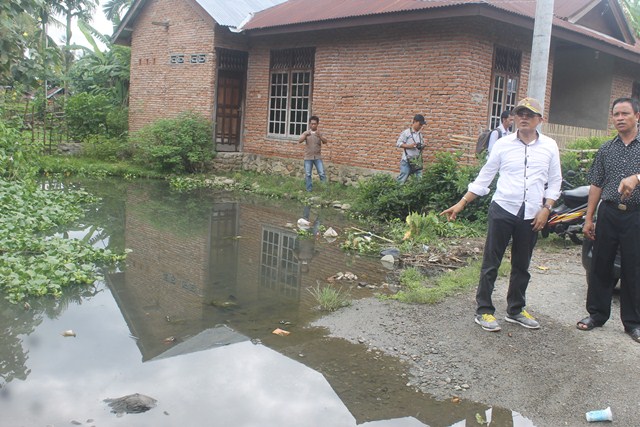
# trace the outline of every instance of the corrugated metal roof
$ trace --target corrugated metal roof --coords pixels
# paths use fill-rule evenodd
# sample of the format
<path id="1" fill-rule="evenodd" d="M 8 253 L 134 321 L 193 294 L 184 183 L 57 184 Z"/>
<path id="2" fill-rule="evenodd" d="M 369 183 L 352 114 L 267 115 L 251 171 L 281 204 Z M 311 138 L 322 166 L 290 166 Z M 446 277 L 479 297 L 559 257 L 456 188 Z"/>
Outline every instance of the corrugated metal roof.
<path id="1" fill-rule="evenodd" d="M 438 7 L 478 3 L 484 4 L 488 2 L 480 0 L 361 0 L 290 0 L 277 7 L 257 13 L 242 29 L 247 30 L 294 24 L 372 15 L 436 8 Z"/>
<path id="2" fill-rule="evenodd" d="M 243 29 L 254 29 L 293 24 L 380 14 L 387 13 L 430 9 L 442 7 L 475 4 L 492 6 L 499 9 L 531 17 L 535 16 L 536 0 L 352 0 L 348 1 L 340 0 L 289 0 L 278 7 L 258 13 Z M 593 4 L 593 0 L 555 0 L 554 5 L 554 15 L 560 19 L 566 19 L 583 10 Z"/>
<path id="3" fill-rule="evenodd" d="M 242 30 L 257 30 L 293 26 L 300 24 L 316 23 L 320 24 L 344 19 L 416 11 L 422 11 L 433 9 L 453 8 L 457 6 L 480 6 L 500 10 L 506 13 L 520 15 L 534 20 L 537 0 L 348 0 L 289 0 L 275 7 L 256 13 L 252 19 L 243 25 Z M 554 14 L 553 25 L 621 48 L 636 53 L 640 53 L 640 46 L 629 44 L 609 36 L 571 22 L 570 18 L 580 13 L 593 4 L 593 0 L 555 0 L 554 5 Z M 624 22 L 625 29 L 630 33 L 628 23 Z"/>
<path id="4" fill-rule="evenodd" d="M 554 13 L 558 18 L 563 19 L 569 18 L 582 11 L 588 6 L 592 4 L 594 0 L 571 0 L 567 1 L 559 0 L 555 0 L 554 3 Z"/>
<path id="5" fill-rule="evenodd" d="M 287 0 L 194 0 L 220 25 L 235 28 L 239 27 L 255 13 L 259 11 L 267 9 L 285 2 Z M 125 15 L 112 37 L 114 43 L 129 45 L 132 31 L 132 27 L 147 0 L 135 0 Z"/>
<path id="6" fill-rule="evenodd" d="M 286 0 L 196 0 L 199 5 L 220 25 L 237 28 L 248 18 L 250 14 L 264 10 L 285 2 Z"/>

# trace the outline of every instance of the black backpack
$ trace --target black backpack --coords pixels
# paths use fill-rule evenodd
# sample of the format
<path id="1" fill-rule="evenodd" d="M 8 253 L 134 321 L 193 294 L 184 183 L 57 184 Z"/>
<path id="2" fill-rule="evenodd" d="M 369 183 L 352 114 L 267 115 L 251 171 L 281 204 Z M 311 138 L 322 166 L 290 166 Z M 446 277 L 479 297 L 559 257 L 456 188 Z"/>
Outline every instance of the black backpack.
<path id="1" fill-rule="evenodd" d="M 491 133 L 495 130 L 499 131 L 498 132 L 498 139 L 502 138 L 502 131 L 498 128 L 485 130 L 478 136 L 476 147 L 476 154 L 479 154 L 486 150 L 487 150 L 490 137 Z"/>

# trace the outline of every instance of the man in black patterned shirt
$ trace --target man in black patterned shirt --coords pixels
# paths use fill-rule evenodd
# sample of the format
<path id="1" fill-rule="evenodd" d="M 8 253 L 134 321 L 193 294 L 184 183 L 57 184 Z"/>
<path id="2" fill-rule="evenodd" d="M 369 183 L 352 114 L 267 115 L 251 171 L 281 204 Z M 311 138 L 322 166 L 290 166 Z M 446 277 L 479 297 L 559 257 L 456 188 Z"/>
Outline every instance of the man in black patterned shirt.
<path id="1" fill-rule="evenodd" d="M 621 258 L 620 313 L 625 330 L 633 340 L 640 343 L 640 184 L 640 137 L 638 133 L 638 122 L 640 118 L 640 107 L 637 100 L 630 98 L 617 98 L 612 105 L 612 118 L 618 134 L 614 139 L 603 144 L 597 154 L 588 176 L 590 184 L 588 204 L 583 231 L 586 237 L 594 241 L 591 267 L 588 274 L 587 309 L 589 316 L 577 322 L 577 328 L 586 331 L 603 325 L 610 318 L 612 295 L 615 282 L 612 272 L 617 251 L 620 250 Z M 593 220 L 596 209 L 598 210 L 597 227 Z"/>

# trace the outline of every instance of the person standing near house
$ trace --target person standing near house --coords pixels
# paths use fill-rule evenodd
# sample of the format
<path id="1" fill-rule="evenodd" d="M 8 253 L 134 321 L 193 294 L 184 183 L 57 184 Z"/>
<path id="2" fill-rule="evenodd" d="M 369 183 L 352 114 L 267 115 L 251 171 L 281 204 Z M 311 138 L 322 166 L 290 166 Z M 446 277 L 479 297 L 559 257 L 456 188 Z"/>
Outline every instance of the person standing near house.
<path id="1" fill-rule="evenodd" d="M 613 288 L 615 284 L 612 275 L 613 264 L 618 248 L 621 256 L 620 315 L 625 331 L 635 341 L 640 343 L 640 138 L 638 132 L 638 122 L 640 118 L 640 106 L 637 100 L 630 98 L 619 98 L 613 101 L 611 112 L 614 125 L 618 132 L 616 137 L 602 145 L 598 151 L 588 175 L 590 186 L 587 211 L 583 228 L 584 235 L 593 241 L 592 263 L 588 276 L 588 284 L 586 308 L 589 315 L 577 323 L 577 328 L 584 331 L 603 326 L 610 317 Z M 597 227 L 593 220 L 596 209 L 598 210 Z"/>
<path id="2" fill-rule="evenodd" d="M 404 183 L 410 175 L 415 175 L 419 178 L 422 178 L 421 157 L 422 150 L 424 146 L 424 140 L 421 131 L 426 122 L 424 116 L 420 114 L 416 114 L 413 119 L 412 125 L 401 133 L 396 143 L 396 147 L 404 149 L 400 163 L 400 172 L 396 179 L 399 183 Z M 411 166 L 410 161 L 419 160 L 420 164 L 419 169 Z"/>
<path id="3" fill-rule="evenodd" d="M 497 140 L 512 133 L 511 128 L 514 121 L 514 113 L 510 110 L 504 110 L 501 115 L 501 124 L 490 133 L 487 150 L 489 155 L 494 145 Z"/>
<path id="4" fill-rule="evenodd" d="M 545 225 L 551 210 L 560 193 L 562 177 L 559 150 L 555 141 L 537 131 L 537 126 L 543 122 L 543 107 L 537 99 L 523 98 L 514 110 L 518 131 L 501 139 L 474 181 L 468 185 L 468 190 L 459 202 L 442 212 L 451 221 L 470 203 L 476 198 L 488 194 L 494 177 L 499 174 L 497 185 L 488 213 L 488 228 L 476 298 L 477 303 L 475 321 L 486 331 L 499 331 L 501 328 L 494 315 L 495 309 L 491 298 L 502 259 L 510 240 L 512 241 L 511 258 L 511 272 L 507 297 L 507 311 L 505 320 L 530 329 L 539 329 L 540 323 L 525 310 L 525 295 L 530 279 L 529 266 L 538 233 Z"/>
<path id="5" fill-rule="evenodd" d="M 326 177 L 323 162 L 321 156 L 321 149 L 322 144 L 326 144 L 327 140 L 318 129 L 319 121 L 318 116 L 310 116 L 309 125 L 309 129 L 302 133 L 297 143 L 305 143 L 304 158 L 305 179 L 306 191 L 312 191 L 312 175 L 313 165 L 315 167 L 321 182 L 326 182 Z"/>

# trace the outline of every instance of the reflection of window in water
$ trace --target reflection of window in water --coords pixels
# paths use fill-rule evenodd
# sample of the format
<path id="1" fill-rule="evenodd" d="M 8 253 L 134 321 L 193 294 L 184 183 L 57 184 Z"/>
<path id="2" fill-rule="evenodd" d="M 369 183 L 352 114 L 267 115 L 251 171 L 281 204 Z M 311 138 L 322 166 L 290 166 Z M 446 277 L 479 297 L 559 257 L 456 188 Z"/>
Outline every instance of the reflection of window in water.
<path id="1" fill-rule="evenodd" d="M 261 264 L 260 269 L 261 277 L 260 282 L 261 286 L 278 291 L 286 296 L 297 296 L 299 292 L 299 264 L 294 255 L 294 251 L 297 234 L 287 230 L 281 230 L 269 227 L 263 227 L 262 235 L 261 258 Z"/>

